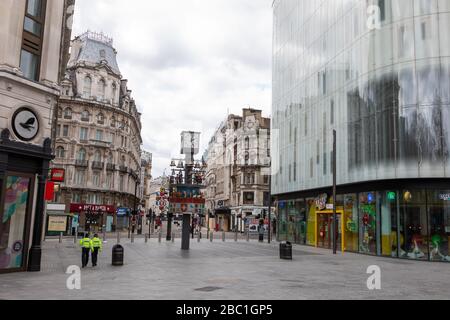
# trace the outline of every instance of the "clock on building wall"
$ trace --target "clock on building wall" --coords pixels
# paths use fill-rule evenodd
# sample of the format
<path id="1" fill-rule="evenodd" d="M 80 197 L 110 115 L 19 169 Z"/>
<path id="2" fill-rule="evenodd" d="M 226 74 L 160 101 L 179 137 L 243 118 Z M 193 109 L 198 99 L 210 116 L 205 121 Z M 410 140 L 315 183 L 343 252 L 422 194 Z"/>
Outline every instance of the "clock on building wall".
<path id="1" fill-rule="evenodd" d="M 16 136 L 21 140 L 26 141 L 30 141 L 34 139 L 37 135 L 39 131 L 39 121 L 37 116 L 35 112 L 28 108 L 24 107 L 25 108 L 21 108 L 14 113 L 12 120 L 12 127 Z"/>

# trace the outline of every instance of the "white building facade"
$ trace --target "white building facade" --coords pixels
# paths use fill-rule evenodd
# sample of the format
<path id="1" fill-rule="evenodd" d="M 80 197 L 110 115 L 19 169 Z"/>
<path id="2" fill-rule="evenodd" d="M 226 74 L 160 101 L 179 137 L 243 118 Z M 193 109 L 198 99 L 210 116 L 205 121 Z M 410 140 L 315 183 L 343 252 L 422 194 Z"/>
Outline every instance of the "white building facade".
<path id="1" fill-rule="evenodd" d="M 237 230 L 243 232 L 253 220 L 264 217 L 268 213 L 269 199 L 270 138 L 270 118 L 263 118 L 261 110 L 249 109 L 243 109 L 243 116 L 230 115 L 219 127 L 210 141 L 206 155 L 207 160 L 206 187 L 206 208 L 210 218 L 210 228 L 224 231 Z"/>

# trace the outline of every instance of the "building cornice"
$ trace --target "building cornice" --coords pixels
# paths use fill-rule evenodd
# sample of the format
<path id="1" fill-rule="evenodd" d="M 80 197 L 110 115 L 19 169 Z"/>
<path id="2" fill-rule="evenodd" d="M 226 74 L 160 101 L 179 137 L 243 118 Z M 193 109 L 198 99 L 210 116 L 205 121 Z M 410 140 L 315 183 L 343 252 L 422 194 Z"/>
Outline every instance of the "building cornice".
<path id="1" fill-rule="evenodd" d="M 60 96 L 60 87 L 56 83 L 52 83 L 46 80 L 45 84 L 42 82 L 36 82 L 28 79 L 18 74 L 4 69 L 0 65 L 0 77 L 23 85 L 54 96 Z"/>

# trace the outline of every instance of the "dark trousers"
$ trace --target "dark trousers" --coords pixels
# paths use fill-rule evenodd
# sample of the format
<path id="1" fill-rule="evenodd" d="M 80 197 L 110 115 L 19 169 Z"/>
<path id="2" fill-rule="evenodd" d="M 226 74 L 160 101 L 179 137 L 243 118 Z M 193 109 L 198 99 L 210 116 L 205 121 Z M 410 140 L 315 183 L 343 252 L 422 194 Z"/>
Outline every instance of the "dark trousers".
<path id="1" fill-rule="evenodd" d="M 97 266 L 98 255 L 99 249 L 100 248 L 94 248 L 94 251 L 92 253 L 92 264 L 93 266 Z"/>
<path id="2" fill-rule="evenodd" d="M 82 265 L 83 267 L 87 266 L 87 265 L 89 261 L 89 256 L 90 248 L 82 248 Z"/>

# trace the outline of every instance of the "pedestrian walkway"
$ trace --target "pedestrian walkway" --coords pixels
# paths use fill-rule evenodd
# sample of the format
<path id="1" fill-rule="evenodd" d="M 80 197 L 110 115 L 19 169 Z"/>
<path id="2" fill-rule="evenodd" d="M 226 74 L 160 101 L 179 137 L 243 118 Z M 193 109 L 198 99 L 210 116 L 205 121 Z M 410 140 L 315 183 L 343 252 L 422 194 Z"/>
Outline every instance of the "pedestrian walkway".
<path id="1" fill-rule="evenodd" d="M 159 243 L 153 239 L 147 243 L 141 238 L 137 238 L 134 243 L 127 239 L 121 242 L 125 251 L 125 265 L 121 267 L 111 267 L 112 246 L 116 243 L 111 238 L 104 245 L 104 252 L 100 255 L 98 268 L 89 267 L 81 271 L 81 290 L 68 290 L 66 286 L 68 275 L 64 274 L 68 266 L 81 264 L 80 248 L 67 238 L 61 244 L 57 239 L 45 241 L 43 248 L 43 264 L 41 273 L 20 273 L 0 275 L 0 299 L 148 299 L 191 300 L 214 299 L 226 300 L 321 299 L 434 299 L 449 299 L 450 291 L 449 265 L 442 263 L 429 263 L 398 260 L 345 253 L 334 256 L 329 250 L 298 246 L 294 246 L 293 261 L 279 260 L 278 243 L 267 244 L 254 241 L 214 241 L 191 241 L 191 250 L 182 252 L 180 240 Z M 374 291 L 367 290 L 367 268 L 371 265 L 377 265 L 381 268 L 382 290 Z"/>

